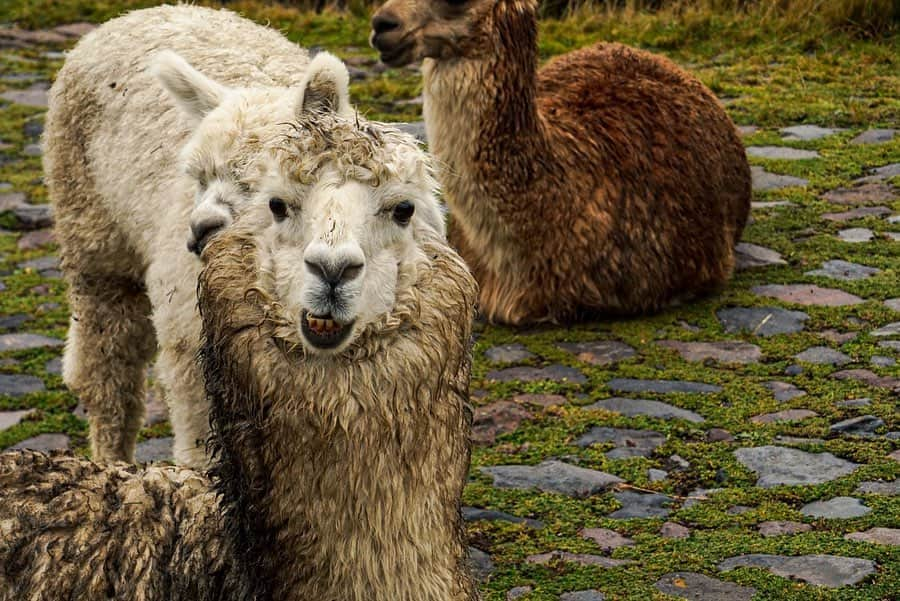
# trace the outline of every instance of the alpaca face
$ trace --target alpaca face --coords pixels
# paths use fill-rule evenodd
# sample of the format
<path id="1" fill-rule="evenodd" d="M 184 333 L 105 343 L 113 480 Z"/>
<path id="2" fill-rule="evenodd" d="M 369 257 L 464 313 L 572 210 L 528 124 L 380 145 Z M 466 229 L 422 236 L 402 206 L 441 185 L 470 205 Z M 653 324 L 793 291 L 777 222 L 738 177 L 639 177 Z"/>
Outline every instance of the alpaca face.
<path id="1" fill-rule="evenodd" d="M 491 51 L 486 42 L 493 23 L 492 12 L 498 0 L 388 0 L 373 16 L 370 43 L 380 53 L 382 62 L 391 66 L 402 66 L 425 58 L 446 59 L 461 57 L 471 58 Z M 523 6 L 529 4 L 529 0 L 521 0 Z M 510 0 L 516 4 L 519 0 Z"/>
<path id="2" fill-rule="evenodd" d="M 250 224 L 259 236 L 262 273 L 268 274 L 263 285 L 310 352 L 334 353 L 345 349 L 367 325 L 392 310 L 399 291 L 413 282 L 417 263 L 425 259 L 419 244 L 424 237 L 444 236 L 443 216 L 435 196 L 436 185 L 429 160 L 412 137 L 387 126 L 360 120 L 348 103 L 348 74 L 341 61 L 323 52 L 310 63 L 302 89 L 229 89 L 209 80 L 173 55 L 162 57 L 156 73 L 196 128 L 182 153 L 185 173 L 196 183 L 197 197 L 191 219 L 188 247 L 199 255 L 209 239 L 234 221 Z"/>

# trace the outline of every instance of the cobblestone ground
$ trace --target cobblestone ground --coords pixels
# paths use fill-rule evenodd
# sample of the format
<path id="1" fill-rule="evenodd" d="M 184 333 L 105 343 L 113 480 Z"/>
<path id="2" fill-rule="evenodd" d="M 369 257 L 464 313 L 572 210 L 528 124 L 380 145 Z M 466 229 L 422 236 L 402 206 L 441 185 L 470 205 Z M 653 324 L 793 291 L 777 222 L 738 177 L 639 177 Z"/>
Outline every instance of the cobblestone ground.
<path id="1" fill-rule="evenodd" d="M 791 111 L 778 126 L 741 126 L 754 172 L 755 202 L 734 282 L 720 295 L 649 318 L 592 323 L 573 329 L 479 327 L 472 393 L 476 408 L 475 453 L 464 500 L 473 558 L 488 600 L 718 599 L 896 599 L 900 588 L 900 420 L 898 413 L 900 334 L 900 197 L 900 132 L 885 127 L 830 128 L 790 124 L 802 117 Z M 84 413 L 60 379 L 60 359 L 68 316 L 40 170 L 40 137 L 47 89 L 65 48 L 92 26 L 77 24 L 40 31 L 0 29 L 0 346 L 0 448 L 70 449 L 86 454 Z M 138 453 L 143 462 L 169 459 L 171 442 L 164 402 L 152 391 Z M 363 49 L 347 48 L 355 81 L 375 81 L 381 74 Z M 393 104 L 399 113 L 419 110 L 414 99 Z M 740 117 L 741 96 L 726 103 Z"/>

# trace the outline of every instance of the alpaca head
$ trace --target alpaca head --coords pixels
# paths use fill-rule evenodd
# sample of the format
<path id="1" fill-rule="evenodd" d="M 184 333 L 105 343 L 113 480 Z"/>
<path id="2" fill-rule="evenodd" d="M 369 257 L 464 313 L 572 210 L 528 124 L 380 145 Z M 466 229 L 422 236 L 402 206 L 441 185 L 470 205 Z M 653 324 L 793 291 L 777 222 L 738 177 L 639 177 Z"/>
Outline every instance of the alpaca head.
<path id="1" fill-rule="evenodd" d="M 510 11 L 531 16 L 535 8 L 535 0 L 388 0 L 373 16 L 370 44 L 380 52 L 383 63 L 393 66 L 400 66 L 426 58 L 437 59 L 474 58 L 493 53 L 490 42 L 493 33 L 496 14 L 500 11 Z"/>
<path id="2" fill-rule="evenodd" d="M 391 310 L 399 293 L 412 282 L 418 264 L 425 259 L 420 242 L 444 235 L 443 217 L 435 196 L 436 185 L 429 160 L 413 138 L 386 125 L 360 120 L 349 105 L 347 68 L 334 57 L 323 52 L 310 63 L 304 82 L 298 89 L 230 89 L 203 76 L 175 55 L 166 54 L 157 61 L 156 74 L 195 127 L 182 155 L 185 173 L 196 183 L 197 201 L 191 217 L 191 244 L 198 254 L 212 235 L 235 222 L 254 233 L 264 279 L 260 284 L 284 322 L 293 326 L 297 339 L 310 352 L 341 352 L 367 325 Z"/>

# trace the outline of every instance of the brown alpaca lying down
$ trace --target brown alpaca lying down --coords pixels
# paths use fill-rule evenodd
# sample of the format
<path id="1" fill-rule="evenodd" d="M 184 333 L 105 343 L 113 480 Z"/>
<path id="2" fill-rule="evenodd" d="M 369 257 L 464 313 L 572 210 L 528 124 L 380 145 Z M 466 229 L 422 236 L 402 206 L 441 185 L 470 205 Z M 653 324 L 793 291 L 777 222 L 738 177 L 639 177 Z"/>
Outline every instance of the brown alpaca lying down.
<path id="1" fill-rule="evenodd" d="M 536 4 L 533 0 L 389 0 L 374 16 L 372 42 L 385 63 L 396 66 L 423 59 L 425 123 L 431 150 L 445 167 L 440 177 L 452 215 L 451 240 L 472 269 L 480 285 L 480 309 L 492 320 L 516 324 L 546 320 L 564 322 L 598 314 L 632 314 L 656 311 L 677 300 L 713 291 L 728 280 L 734 265 L 734 249 L 747 220 L 751 195 L 750 170 L 736 129 L 715 97 L 703 84 L 667 59 L 617 44 L 598 44 L 556 58 L 538 71 Z"/>

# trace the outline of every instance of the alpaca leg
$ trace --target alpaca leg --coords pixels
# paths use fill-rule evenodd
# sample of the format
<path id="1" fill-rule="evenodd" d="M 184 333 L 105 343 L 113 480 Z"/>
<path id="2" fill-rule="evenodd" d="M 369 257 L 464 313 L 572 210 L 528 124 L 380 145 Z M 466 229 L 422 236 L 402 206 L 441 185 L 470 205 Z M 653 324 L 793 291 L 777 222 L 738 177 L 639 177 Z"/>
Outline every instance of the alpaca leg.
<path id="1" fill-rule="evenodd" d="M 83 402 L 89 418 L 92 456 L 97 461 L 133 461 L 136 438 L 144 419 L 145 369 L 156 348 L 153 325 L 149 318 L 151 304 L 139 284 L 130 279 L 98 276 L 82 276 L 75 278 L 70 287 L 72 317 L 63 362 L 63 378 L 69 387 Z"/>
<path id="2" fill-rule="evenodd" d="M 174 439 L 174 456 L 176 463 L 198 469 L 203 469 L 209 465 L 206 451 L 206 441 L 209 432 L 208 403 L 205 397 L 201 374 L 196 359 L 196 344 L 188 349 L 184 347 L 178 349 L 163 343 L 157 364 L 161 381 L 165 387 Z"/>

